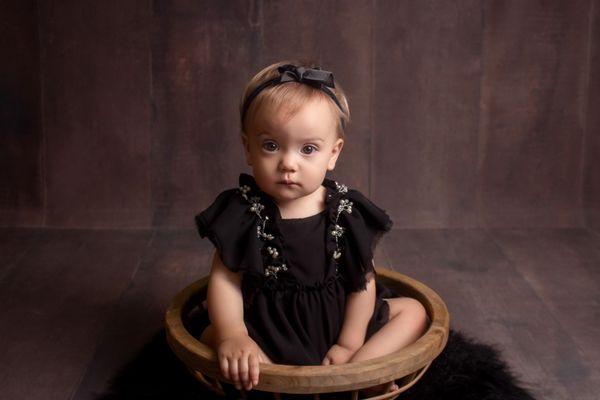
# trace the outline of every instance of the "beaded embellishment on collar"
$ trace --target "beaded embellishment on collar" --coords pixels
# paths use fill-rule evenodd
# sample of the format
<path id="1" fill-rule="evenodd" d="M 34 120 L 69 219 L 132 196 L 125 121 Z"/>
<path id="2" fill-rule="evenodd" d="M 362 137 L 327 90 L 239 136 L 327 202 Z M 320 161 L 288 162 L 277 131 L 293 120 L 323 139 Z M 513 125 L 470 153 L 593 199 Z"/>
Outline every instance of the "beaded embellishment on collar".
<path id="1" fill-rule="evenodd" d="M 248 211 L 254 213 L 258 218 L 256 230 L 257 230 L 257 236 L 264 244 L 262 250 L 263 254 L 266 254 L 269 261 L 265 263 L 264 273 L 265 277 L 276 279 L 279 272 L 288 270 L 285 260 L 274 242 L 275 236 L 271 233 L 267 231 L 267 223 L 270 217 L 262 214 L 265 207 L 261 202 L 260 196 L 252 195 L 252 188 L 247 185 L 242 185 L 237 189 L 241 195 L 249 204 Z M 353 202 L 341 196 L 347 193 L 348 189 L 346 185 L 335 182 L 336 191 L 340 196 L 334 220 L 333 229 L 328 232 L 334 238 L 336 246 L 331 255 L 332 260 L 335 264 L 335 272 L 338 273 L 338 261 L 341 256 L 343 250 L 339 240 L 344 234 L 345 228 L 339 224 L 339 217 L 343 212 L 352 213 Z"/>
<path id="2" fill-rule="evenodd" d="M 284 261 L 280 256 L 279 252 L 274 245 L 267 244 L 274 239 L 274 235 L 266 231 L 266 224 L 270 217 L 261 214 L 265 207 L 260 201 L 261 200 L 259 196 L 251 196 L 250 198 L 248 194 L 251 189 L 248 185 L 243 185 L 238 189 L 244 199 L 250 203 L 249 211 L 255 213 L 259 220 L 257 227 L 257 237 L 264 242 L 267 242 L 265 251 L 269 254 L 272 262 L 265 267 L 265 276 L 277 278 L 277 273 L 280 271 L 287 271 L 287 267 Z"/>
<path id="3" fill-rule="evenodd" d="M 330 233 L 335 239 L 336 247 L 332 254 L 332 258 L 335 263 L 336 267 L 336 273 L 338 273 L 338 260 L 342 253 L 342 249 L 340 245 L 339 239 L 343 236 L 345 230 L 344 227 L 340 226 L 338 222 L 340 216 L 342 212 L 352 213 L 353 202 L 352 202 L 345 198 L 341 197 L 339 201 L 336 213 L 335 221 L 334 226 Z M 347 186 L 343 184 L 340 184 L 336 181 L 335 183 L 337 192 L 340 194 L 346 194 L 348 190 Z"/>

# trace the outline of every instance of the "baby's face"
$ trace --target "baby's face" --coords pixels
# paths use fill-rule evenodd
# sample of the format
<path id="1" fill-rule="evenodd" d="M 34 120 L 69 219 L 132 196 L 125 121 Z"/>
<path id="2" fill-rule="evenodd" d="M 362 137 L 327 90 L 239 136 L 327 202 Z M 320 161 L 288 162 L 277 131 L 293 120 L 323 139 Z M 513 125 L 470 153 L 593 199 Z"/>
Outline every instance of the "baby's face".
<path id="1" fill-rule="evenodd" d="M 247 161 L 252 168 L 255 179 L 261 190 L 268 194 L 280 205 L 310 195 L 320 188 L 327 170 L 333 170 L 343 145 L 343 139 L 338 138 L 336 130 L 336 116 L 324 99 L 315 99 L 302 107 L 293 117 L 286 120 L 283 115 L 258 115 L 253 131 L 243 137 Z"/>

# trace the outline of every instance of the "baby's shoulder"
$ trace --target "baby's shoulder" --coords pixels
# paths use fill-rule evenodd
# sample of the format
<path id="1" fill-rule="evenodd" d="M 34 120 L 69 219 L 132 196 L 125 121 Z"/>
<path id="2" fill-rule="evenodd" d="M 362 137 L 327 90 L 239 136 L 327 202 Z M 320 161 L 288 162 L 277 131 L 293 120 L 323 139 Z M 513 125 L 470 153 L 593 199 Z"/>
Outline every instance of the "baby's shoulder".
<path id="1" fill-rule="evenodd" d="M 235 272 L 241 271 L 258 270 L 262 267 L 260 254 L 248 251 L 248 249 L 259 248 L 261 238 L 257 232 L 256 219 L 264 214 L 261 201 L 257 200 L 257 192 L 252 186 L 254 182 L 245 177 L 240 177 L 239 187 L 226 189 L 219 193 L 211 204 L 202 211 L 195 215 L 195 221 L 197 230 L 201 237 L 206 237 L 212 242 L 219 253 L 224 264 L 231 270 Z"/>
<path id="2" fill-rule="evenodd" d="M 231 219 L 237 217 L 247 209 L 249 205 L 253 202 L 259 203 L 258 197 L 260 193 L 253 178 L 250 175 L 242 173 L 239 178 L 239 183 L 237 187 L 231 187 L 221 191 L 215 198 L 211 204 L 196 216 L 196 220 L 212 220 L 217 217 L 224 219 Z"/>
<path id="3" fill-rule="evenodd" d="M 326 179 L 325 182 L 329 192 L 327 196 L 328 207 L 332 210 L 336 217 L 348 219 L 353 222 L 352 227 L 360 230 L 361 226 L 360 222 L 375 227 L 379 230 L 386 231 L 390 229 L 393 223 L 386 211 L 376 204 L 359 190 L 333 180 Z"/>

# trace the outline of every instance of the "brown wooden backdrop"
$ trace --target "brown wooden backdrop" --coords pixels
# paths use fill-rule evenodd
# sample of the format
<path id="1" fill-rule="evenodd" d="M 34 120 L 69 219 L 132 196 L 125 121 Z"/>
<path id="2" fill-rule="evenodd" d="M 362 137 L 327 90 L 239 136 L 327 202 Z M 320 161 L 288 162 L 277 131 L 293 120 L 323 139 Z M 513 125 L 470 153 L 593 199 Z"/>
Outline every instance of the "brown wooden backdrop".
<path id="1" fill-rule="evenodd" d="M 191 1 L 66 1 L 0 0 L 0 226 L 147 228 L 160 227 L 193 228 L 193 215 L 208 205 L 219 191 L 236 185 L 239 172 L 246 171 L 238 134 L 237 103 L 246 79 L 263 66 L 285 58 L 312 57 L 332 72 L 348 91 L 353 117 L 347 145 L 333 177 L 363 191 L 392 215 L 396 228 L 461 227 L 600 227 L 600 0 L 526 1 L 379 1 Z"/>

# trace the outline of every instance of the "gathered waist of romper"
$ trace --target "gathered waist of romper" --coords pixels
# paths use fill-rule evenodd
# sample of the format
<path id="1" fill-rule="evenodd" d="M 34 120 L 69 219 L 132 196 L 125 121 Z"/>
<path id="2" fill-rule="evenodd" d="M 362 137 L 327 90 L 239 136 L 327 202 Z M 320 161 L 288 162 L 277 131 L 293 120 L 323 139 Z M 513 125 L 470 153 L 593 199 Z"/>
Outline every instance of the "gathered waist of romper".
<path id="1" fill-rule="evenodd" d="M 322 281 L 318 281 L 312 284 L 303 283 L 297 280 L 293 275 L 286 273 L 279 273 L 277 277 L 267 277 L 263 274 L 251 273 L 246 272 L 243 279 L 248 281 L 247 282 L 250 286 L 260 290 L 275 291 L 320 291 L 331 287 L 337 284 L 341 280 L 341 276 L 338 274 L 333 274 Z"/>

